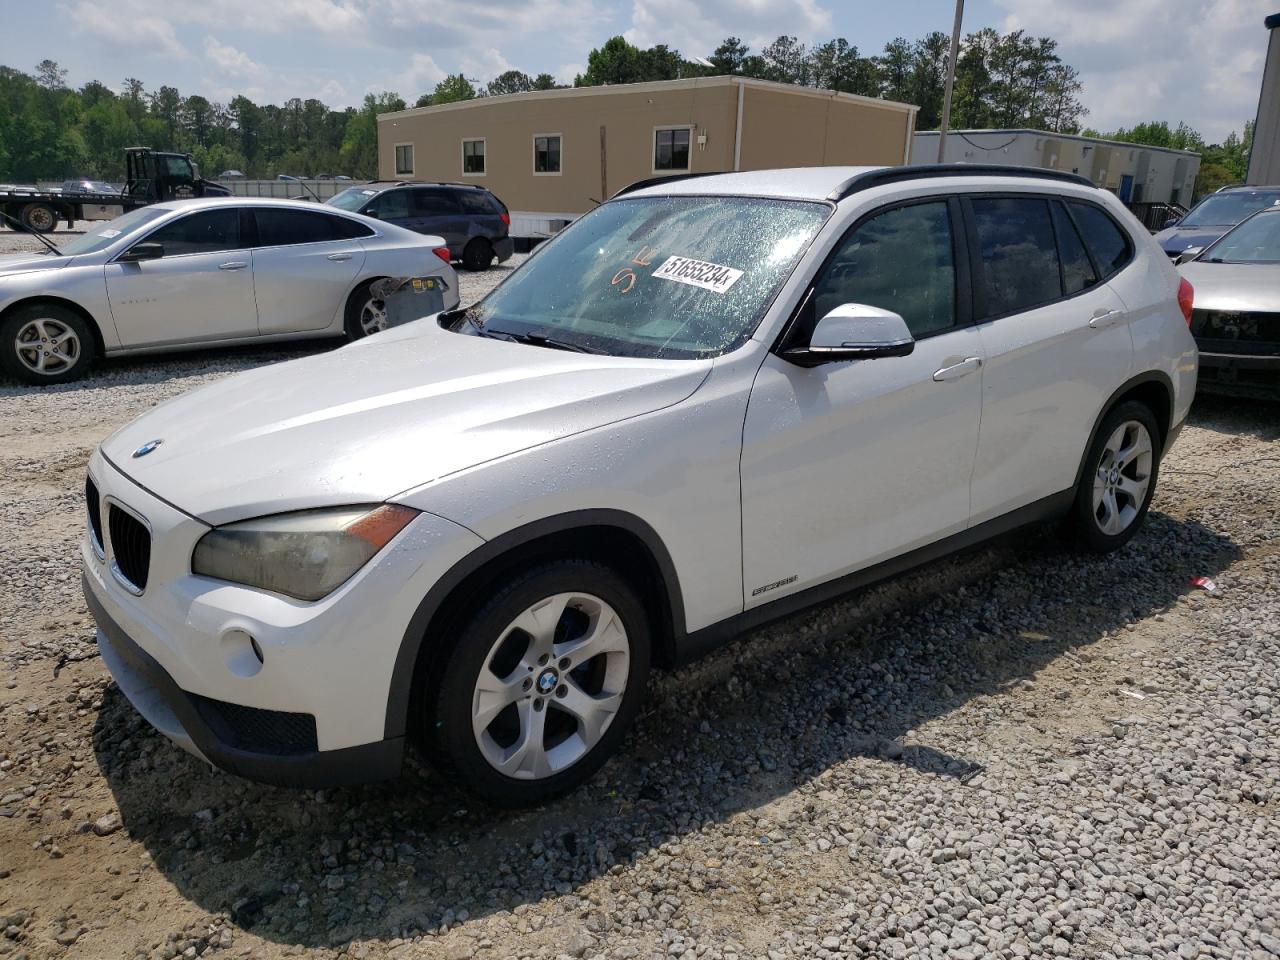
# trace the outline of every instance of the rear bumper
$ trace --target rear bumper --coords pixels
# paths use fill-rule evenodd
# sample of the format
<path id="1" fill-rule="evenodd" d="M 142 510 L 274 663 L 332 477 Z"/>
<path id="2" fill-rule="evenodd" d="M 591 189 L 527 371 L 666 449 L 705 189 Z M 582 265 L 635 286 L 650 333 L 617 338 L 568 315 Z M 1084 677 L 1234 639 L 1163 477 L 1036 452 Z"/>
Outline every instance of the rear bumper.
<path id="1" fill-rule="evenodd" d="M 109 614 L 84 576 L 82 582 L 88 607 L 98 626 L 97 642 L 104 661 L 127 699 L 150 724 L 180 747 L 227 772 L 259 782 L 290 787 L 320 788 L 389 779 L 399 775 L 403 753 L 403 737 L 326 751 L 306 747 L 306 725 L 310 720 L 314 745 L 314 717 L 257 710 L 246 720 L 244 708 L 184 692 L 163 667 L 127 635 Z"/>
<path id="2" fill-rule="evenodd" d="M 494 241 L 493 246 L 495 253 L 497 262 L 504 262 L 510 258 L 514 252 L 514 240 L 510 235 L 501 239 Z"/>
<path id="3" fill-rule="evenodd" d="M 1203 351 L 1199 354 L 1200 366 L 1198 389 L 1207 392 L 1238 396 L 1280 399 L 1280 353 L 1267 355 L 1251 354 L 1231 354 Z"/>

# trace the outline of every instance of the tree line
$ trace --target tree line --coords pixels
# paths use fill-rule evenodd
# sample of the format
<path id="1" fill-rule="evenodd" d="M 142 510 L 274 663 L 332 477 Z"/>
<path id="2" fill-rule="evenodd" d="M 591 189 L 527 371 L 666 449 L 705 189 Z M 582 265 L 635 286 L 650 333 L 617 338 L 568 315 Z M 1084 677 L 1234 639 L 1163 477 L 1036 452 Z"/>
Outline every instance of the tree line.
<path id="1" fill-rule="evenodd" d="M 137 78 L 126 78 L 117 91 L 95 80 L 75 90 L 66 85 L 66 70 L 46 59 L 30 74 L 0 65 L 0 181 L 34 181 L 79 176 L 116 180 L 123 178 L 123 148 L 135 145 L 191 153 L 207 177 L 231 168 L 252 176 L 337 174 L 370 179 L 377 174 L 377 114 L 404 109 L 408 102 L 392 91 L 366 95 L 360 106 L 334 109 L 314 98 L 259 105 L 241 94 L 224 104 L 165 85 L 149 92 Z M 574 78 L 574 86 L 621 84 L 726 74 L 817 87 L 918 105 L 917 129 L 938 127 L 949 56 L 949 35 L 934 31 L 917 40 L 894 39 L 869 56 L 842 37 L 809 46 L 793 36 L 780 36 L 756 52 L 738 37 L 728 37 L 706 57 L 688 57 L 662 43 L 643 49 L 616 35 L 589 53 L 585 71 Z M 1066 133 L 1076 133 L 1088 111 L 1080 101 L 1081 84 L 1076 69 L 1063 62 L 1052 38 L 985 28 L 964 36 L 957 59 L 951 123 L 956 128 L 1028 127 Z M 1151 123 L 1105 135 L 1163 146 L 1183 144 L 1203 154 L 1202 178 L 1227 182 L 1242 179 L 1251 129 L 1210 147 L 1187 126 Z M 553 75 L 509 70 L 483 84 L 460 73 L 447 76 L 412 102 L 420 106 L 559 87 Z"/>

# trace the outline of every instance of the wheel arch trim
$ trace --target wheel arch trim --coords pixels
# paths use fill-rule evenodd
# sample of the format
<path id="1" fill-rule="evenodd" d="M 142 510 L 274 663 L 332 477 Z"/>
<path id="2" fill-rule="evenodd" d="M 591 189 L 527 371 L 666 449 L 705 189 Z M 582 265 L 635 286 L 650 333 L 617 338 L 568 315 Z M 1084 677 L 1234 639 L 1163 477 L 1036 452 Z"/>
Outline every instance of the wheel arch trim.
<path id="1" fill-rule="evenodd" d="M 94 340 L 94 344 L 98 357 L 104 356 L 108 350 L 102 324 L 90 311 L 81 304 L 62 295 L 49 293 L 31 293 L 5 305 L 0 311 L 0 322 L 6 320 L 15 312 L 21 309 L 43 303 L 48 303 L 71 310 L 88 324 Z"/>
<path id="2" fill-rule="evenodd" d="M 1092 427 L 1082 453 L 1073 488 L 1078 489 L 1085 472 L 1090 452 L 1093 448 L 1099 430 L 1104 419 L 1124 396 L 1147 384 L 1156 384 L 1162 387 L 1168 398 L 1168 406 L 1165 411 L 1153 410 L 1158 425 L 1164 426 L 1164 434 L 1161 438 L 1161 460 L 1169 445 L 1169 438 L 1178 426 L 1174 421 L 1176 395 L 1171 378 L 1163 371 L 1151 370 L 1130 378 L 1110 395 L 1102 405 Z"/>
<path id="3" fill-rule="evenodd" d="M 672 656 L 685 632 L 685 615 L 678 575 L 667 547 L 653 527 L 636 515 L 617 509 L 598 508 L 572 511 L 536 520 L 487 541 L 457 562 L 433 584 L 415 610 L 402 636 L 396 656 L 387 697 L 384 736 L 388 738 L 404 736 L 407 730 L 420 653 L 428 641 L 428 629 L 456 591 L 475 575 L 501 561 L 523 547 L 553 536 L 598 528 L 612 528 L 635 537 L 645 545 L 658 573 L 657 598 L 663 606 L 668 625 L 658 625 L 659 641 L 666 639 Z"/>

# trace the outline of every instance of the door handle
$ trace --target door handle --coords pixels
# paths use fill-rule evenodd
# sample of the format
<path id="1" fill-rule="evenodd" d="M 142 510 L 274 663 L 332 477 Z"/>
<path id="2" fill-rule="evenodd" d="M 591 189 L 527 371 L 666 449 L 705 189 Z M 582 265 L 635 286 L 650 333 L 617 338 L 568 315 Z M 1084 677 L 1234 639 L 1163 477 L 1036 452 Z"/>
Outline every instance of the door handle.
<path id="1" fill-rule="evenodd" d="M 245 261 L 231 261 L 220 264 L 218 269 L 226 271 L 232 271 L 246 268 L 249 264 Z"/>
<path id="2" fill-rule="evenodd" d="M 1088 322 L 1089 327 L 1096 329 L 1104 329 L 1113 325 L 1121 320 L 1124 316 L 1124 312 L 1118 309 L 1098 310 Z"/>
<path id="3" fill-rule="evenodd" d="M 958 379 L 980 368 L 982 362 L 980 357 L 969 357 L 961 361 L 942 368 L 934 372 L 932 380 L 940 382 Z"/>
<path id="4" fill-rule="evenodd" d="M 337 262 L 340 261 L 348 261 L 352 259 L 352 253 L 341 252 L 339 253 L 334 253 L 327 256 L 328 260 Z"/>

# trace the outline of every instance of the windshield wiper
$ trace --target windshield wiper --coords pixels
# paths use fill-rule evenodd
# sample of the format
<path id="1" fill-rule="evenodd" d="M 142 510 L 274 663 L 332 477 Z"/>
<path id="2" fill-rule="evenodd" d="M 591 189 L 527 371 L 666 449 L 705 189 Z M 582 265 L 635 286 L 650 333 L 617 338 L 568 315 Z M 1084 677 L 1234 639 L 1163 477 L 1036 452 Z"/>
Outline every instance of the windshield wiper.
<path id="1" fill-rule="evenodd" d="M 586 346 L 582 344 L 568 341 L 536 333 L 517 333 L 489 328 L 480 330 L 483 335 L 497 337 L 521 343 L 573 352 L 601 355 L 604 351 Z"/>
<path id="2" fill-rule="evenodd" d="M 58 247 L 39 233 L 34 231 L 30 231 L 31 235 L 37 239 L 50 251 L 59 256 L 65 256 L 58 248 Z M 0 217 L 2 217 L 16 227 L 18 231 L 24 232 L 28 232 L 28 228 L 18 220 L 5 212 L 0 211 Z"/>

